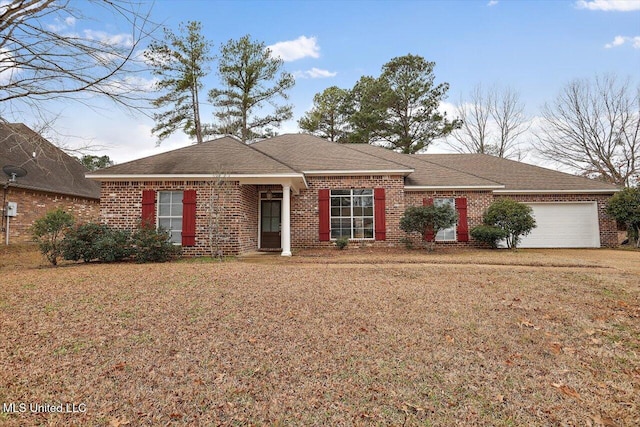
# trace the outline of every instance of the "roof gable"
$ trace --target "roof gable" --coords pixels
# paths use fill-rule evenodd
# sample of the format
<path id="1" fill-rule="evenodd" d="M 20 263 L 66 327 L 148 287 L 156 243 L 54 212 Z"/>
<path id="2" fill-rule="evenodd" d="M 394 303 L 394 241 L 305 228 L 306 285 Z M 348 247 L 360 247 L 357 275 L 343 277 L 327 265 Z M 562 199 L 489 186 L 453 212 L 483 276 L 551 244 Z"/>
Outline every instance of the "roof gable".
<path id="1" fill-rule="evenodd" d="M 51 143 L 24 124 L 16 124 L 0 123 L 0 166 L 10 165 L 22 167 L 27 171 L 27 175 L 19 179 L 10 186 L 21 188 L 96 199 L 100 198 L 100 190 L 98 184 L 85 178 L 85 174 L 88 170 L 78 161 Z M 5 184 L 9 178 L 2 172 L 0 179 L 1 184 Z"/>

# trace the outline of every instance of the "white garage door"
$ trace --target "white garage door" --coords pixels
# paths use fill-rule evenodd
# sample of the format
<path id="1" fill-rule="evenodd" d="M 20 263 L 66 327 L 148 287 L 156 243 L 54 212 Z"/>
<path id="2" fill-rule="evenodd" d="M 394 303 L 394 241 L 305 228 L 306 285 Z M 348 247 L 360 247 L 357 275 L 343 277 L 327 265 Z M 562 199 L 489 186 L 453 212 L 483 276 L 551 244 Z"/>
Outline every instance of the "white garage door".
<path id="1" fill-rule="evenodd" d="M 533 210 L 533 214 L 536 220 L 537 226 L 529 235 L 523 238 L 520 247 L 527 248 L 573 248 L 600 247 L 598 215 L 596 202 L 587 202 L 585 203 L 534 203 L 528 204 Z"/>

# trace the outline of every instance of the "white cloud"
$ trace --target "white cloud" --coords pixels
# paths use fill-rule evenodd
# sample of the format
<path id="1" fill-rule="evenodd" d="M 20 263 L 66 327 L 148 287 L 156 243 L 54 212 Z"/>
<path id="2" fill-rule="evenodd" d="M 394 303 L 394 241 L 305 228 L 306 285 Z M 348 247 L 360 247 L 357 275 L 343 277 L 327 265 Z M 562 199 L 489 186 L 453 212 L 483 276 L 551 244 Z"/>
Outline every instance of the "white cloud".
<path id="1" fill-rule="evenodd" d="M 331 72 L 327 70 L 324 70 L 314 67 L 309 70 L 303 71 L 296 71 L 293 73 L 296 78 L 327 78 L 336 76 L 338 72 Z"/>
<path id="2" fill-rule="evenodd" d="M 496 5 L 500 2 L 497 0 L 490 0 L 487 4 L 488 7 L 491 7 Z"/>
<path id="3" fill-rule="evenodd" d="M 616 47 L 621 46 L 628 42 L 632 44 L 632 47 L 636 49 L 640 49 L 640 36 L 631 37 L 625 36 L 616 36 L 612 42 L 605 45 L 605 48 L 609 49 Z"/>
<path id="4" fill-rule="evenodd" d="M 605 11 L 620 11 L 625 12 L 629 11 L 640 10 L 640 0 L 579 0 L 575 3 L 577 7 L 583 9 Z"/>
<path id="5" fill-rule="evenodd" d="M 295 40 L 279 42 L 266 47 L 270 49 L 274 57 L 280 57 L 283 61 L 288 62 L 293 61 L 307 57 L 318 58 L 320 49 L 317 43 L 316 37 L 311 37 L 301 36 Z"/>

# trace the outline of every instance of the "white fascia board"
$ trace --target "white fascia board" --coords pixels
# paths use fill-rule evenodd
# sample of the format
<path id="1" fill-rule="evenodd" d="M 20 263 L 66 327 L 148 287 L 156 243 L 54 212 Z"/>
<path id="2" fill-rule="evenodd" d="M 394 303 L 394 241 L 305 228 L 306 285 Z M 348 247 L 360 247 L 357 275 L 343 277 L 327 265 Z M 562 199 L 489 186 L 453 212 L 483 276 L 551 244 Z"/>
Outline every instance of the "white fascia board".
<path id="1" fill-rule="evenodd" d="M 314 176 L 353 176 L 376 175 L 401 175 L 405 176 L 409 174 L 414 172 L 414 169 L 400 169 L 396 170 L 316 170 L 302 171 L 305 175 Z"/>
<path id="2" fill-rule="evenodd" d="M 464 185 L 458 186 L 405 186 L 404 189 L 406 191 L 419 191 L 442 190 L 490 190 L 497 191 L 494 189 L 504 188 L 504 185 L 478 185 L 474 186 Z"/>
<path id="3" fill-rule="evenodd" d="M 583 194 L 612 194 L 621 191 L 620 189 L 595 189 L 589 190 L 585 189 L 569 190 L 514 190 L 511 189 L 507 190 L 494 190 L 493 192 L 497 194 L 510 194 L 514 195 L 521 194 Z"/>
<path id="4" fill-rule="evenodd" d="M 220 174 L 137 174 L 85 174 L 85 178 L 103 181 L 146 180 L 163 180 L 167 181 L 176 180 L 195 180 L 219 178 L 229 180 L 233 179 L 252 178 L 276 179 L 281 178 L 295 178 L 304 179 L 304 175 L 297 173 L 271 174 L 227 174 L 224 173 Z"/>

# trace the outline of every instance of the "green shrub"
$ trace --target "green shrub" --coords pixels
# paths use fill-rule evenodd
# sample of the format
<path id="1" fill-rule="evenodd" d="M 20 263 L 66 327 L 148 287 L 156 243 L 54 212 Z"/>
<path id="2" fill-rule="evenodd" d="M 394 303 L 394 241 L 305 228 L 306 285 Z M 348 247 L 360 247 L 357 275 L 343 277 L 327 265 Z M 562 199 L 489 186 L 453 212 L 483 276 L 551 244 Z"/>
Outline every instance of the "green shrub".
<path id="1" fill-rule="evenodd" d="M 342 250 L 347 247 L 349 242 L 349 238 L 345 236 L 343 236 L 336 239 L 336 245 L 339 250 Z"/>
<path id="2" fill-rule="evenodd" d="M 103 262 L 112 262 L 122 260 L 130 256 L 132 251 L 131 245 L 130 232 L 111 228 L 106 225 L 93 223 L 86 223 L 69 230 L 66 234 L 62 244 L 62 252 L 64 259 L 76 261 L 81 259 L 86 262 L 89 262 L 96 259 Z"/>
<path id="3" fill-rule="evenodd" d="M 492 248 L 497 248 L 499 242 L 507 237 L 508 233 L 504 230 L 498 227 L 486 225 L 481 225 L 473 228 L 470 232 L 471 235 L 474 239 L 487 244 Z"/>
<path id="4" fill-rule="evenodd" d="M 153 262 L 165 262 L 179 255 L 182 248 L 173 244 L 170 239 L 170 234 L 164 230 L 145 226 L 140 226 L 132 235 L 133 251 L 133 255 L 136 261 L 140 263 Z"/>
<path id="5" fill-rule="evenodd" d="M 628 229 L 629 242 L 633 241 L 636 247 L 640 247 L 640 188 L 626 188 L 614 195 L 607 203 L 607 213 L 619 222 L 626 224 Z"/>
<path id="6" fill-rule="evenodd" d="M 405 246 L 405 248 L 409 250 L 414 248 L 413 240 L 412 239 L 407 237 L 404 237 L 400 239 L 399 242 Z"/>
<path id="7" fill-rule="evenodd" d="M 449 205 L 428 205 L 426 206 L 411 206 L 407 208 L 400 219 L 400 229 L 409 234 L 414 233 L 422 236 L 423 240 L 426 240 L 426 233 L 428 229 L 433 231 L 434 236 L 441 230 L 446 229 L 454 225 L 457 220 L 457 214 L 454 208 Z M 433 250 L 434 242 L 431 242 L 429 250 Z"/>
<path id="8" fill-rule="evenodd" d="M 131 234 L 129 231 L 110 228 L 107 228 L 105 232 L 94 242 L 94 247 L 93 247 L 95 258 L 103 262 L 112 262 L 124 260 L 132 255 L 133 249 L 131 239 Z"/>
<path id="9" fill-rule="evenodd" d="M 44 217 L 37 219 L 32 226 L 31 231 L 34 239 L 38 244 L 41 252 L 52 265 L 57 265 L 58 258 L 62 256 L 62 247 L 61 243 L 65 234 L 72 226 L 74 222 L 74 218 L 71 214 L 66 212 L 61 209 L 57 209 L 47 213 Z"/>
<path id="10" fill-rule="evenodd" d="M 521 237 L 528 235 L 532 229 L 536 227 L 536 222 L 532 215 L 532 208 L 522 203 L 520 203 L 508 198 L 504 198 L 493 202 L 485 213 L 483 219 L 484 225 L 494 226 L 503 230 L 507 233 L 506 240 L 507 248 L 516 249 Z"/>

